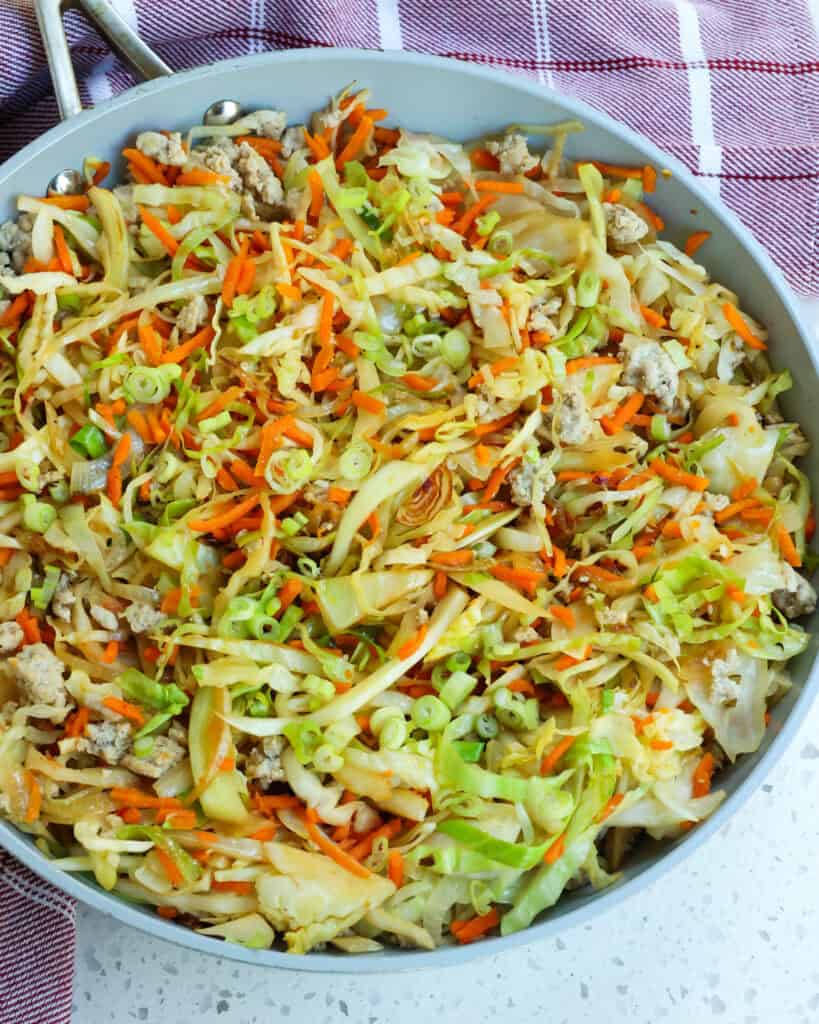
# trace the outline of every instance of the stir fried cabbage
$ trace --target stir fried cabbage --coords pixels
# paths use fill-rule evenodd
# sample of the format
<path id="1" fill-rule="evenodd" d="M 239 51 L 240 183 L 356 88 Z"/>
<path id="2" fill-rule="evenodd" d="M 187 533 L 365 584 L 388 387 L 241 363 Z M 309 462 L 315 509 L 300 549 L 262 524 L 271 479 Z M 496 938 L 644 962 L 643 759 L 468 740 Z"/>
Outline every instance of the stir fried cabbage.
<path id="1" fill-rule="evenodd" d="M 65 198 L 20 196 L 16 250 L 0 278 L 0 814 L 31 835 L 45 857 L 202 934 L 254 948 L 304 953 L 324 944 L 358 955 L 391 944 L 425 949 L 523 930 L 578 885 L 610 885 L 635 841 L 677 840 L 720 806 L 719 769 L 762 745 L 772 707 L 788 689 L 787 664 L 809 641 L 800 619 L 814 611 L 811 486 L 797 465 L 808 441 L 778 408 L 791 374 L 770 367 L 766 331 L 697 260 L 702 232 L 677 245 L 658 236 L 654 171 L 584 159 L 580 124 L 518 126 L 467 144 L 384 125 L 387 114 L 346 89 L 302 126 L 273 109 L 246 113 L 231 125 L 193 127 L 187 135 L 146 131 L 124 150 L 126 179 L 112 184 L 108 166 L 90 162 L 85 193 Z"/>

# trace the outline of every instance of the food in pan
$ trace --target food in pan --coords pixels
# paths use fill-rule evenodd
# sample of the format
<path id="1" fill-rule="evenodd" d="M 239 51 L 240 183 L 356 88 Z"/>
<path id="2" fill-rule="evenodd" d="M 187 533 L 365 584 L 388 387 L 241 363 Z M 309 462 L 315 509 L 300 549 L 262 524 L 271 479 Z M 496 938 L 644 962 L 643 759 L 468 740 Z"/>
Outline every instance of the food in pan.
<path id="1" fill-rule="evenodd" d="M 805 575 L 814 523 L 808 481 L 795 463 L 808 444 L 776 404 L 791 376 L 770 366 L 766 333 L 696 259 L 709 251 L 704 231 L 672 245 L 651 205 L 658 171 L 564 157 L 565 142 L 581 125 L 515 126 L 467 145 L 392 126 L 364 93 L 342 93 L 304 127 L 269 109 L 186 133 L 146 131 L 123 151 L 123 181 L 100 159 L 88 157 L 82 195 L 19 198 L 19 219 L 0 228 L 3 302 L 0 325 L 0 809 L 55 863 L 200 932 L 259 948 L 375 950 L 385 943 L 425 949 L 523 929 L 572 886 L 611 884 L 635 839 L 676 837 L 708 816 L 724 797 L 711 776 L 763 742 L 769 708 L 789 687 L 786 664 L 808 641 L 797 621 L 817 600 Z"/>

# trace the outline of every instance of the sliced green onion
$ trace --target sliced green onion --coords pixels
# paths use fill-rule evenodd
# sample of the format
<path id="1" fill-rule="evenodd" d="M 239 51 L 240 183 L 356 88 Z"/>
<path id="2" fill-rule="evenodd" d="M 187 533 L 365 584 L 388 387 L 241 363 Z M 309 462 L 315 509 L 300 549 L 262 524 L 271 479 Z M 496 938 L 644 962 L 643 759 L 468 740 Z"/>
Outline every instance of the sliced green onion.
<path id="1" fill-rule="evenodd" d="M 643 196 L 643 190 L 642 181 L 636 177 L 625 181 L 620 187 L 622 195 L 636 201 L 642 200 Z"/>
<path id="2" fill-rule="evenodd" d="M 202 420 L 198 424 L 201 432 L 206 433 L 214 433 L 231 424 L 232 420 L 229 411 L 225 410 L 213 416 Z"/>
<path id="3" fill-rule="evenodd" d="M 127 374 L 123 387 L 123 393 L 128 403 L 147 404 L 157 404 L 165 399 L 169 395 L 172 382 L 180 378 L 182 374 L 181 366 L 174 364 L 168 364 L 157 367 L 135 367 Z"/>
<path id="4" fill-rule="evenodd" d="M 363 441 L 354 441 L 346 449 L 339 458 L 339 470 L 344 478 L 350 480 L 360 480 L 368 475 L 372 467 L 374 459 L 374 452 L 370 445 Z"/>
<path id="5" fill-rule="evenodd" d="M 24 494 L 19 498 L 22 509 L 22 520 L 24 528 L 30 531 L 43 534 L 53 525 L 57 517 L 57 510 L 52 506 L 46 503 L 38 501 L 32 494 Z"/>
<path id="6" fill-rule="evenodd" d="M 26 490 L 37 492 L 40 488 L 40 466 L 32 460 L 28 459 L 19 459 L 15 467 L 15 471 L 19 482 Z"/>
<path id="7" fill-rule="evenodd" d="M 490 211 L 476 218 L 476 228 L 479 236 L 484 237 L 491 234 L 501 219 L 500 214 L 496 211 Z"/>
<path id="8" fill-rule="evenodd" d="M 60 569 L 54 566 L 47 566 L 45 569 L 45 575 L 41 586 L 33 588 L 30 591 L 32 602 L 39 610 L 46 610 L 57 588 L 61 574 Z"/>
<path id="9" fill-rule="evenodd" d="M 155 740 L 153 736 L 145 735 L 134 740 L 133 747 L 133 753 L 138 757 L 144 758 L 150 756 L 155 744 Z"/>
<path id="10" fill-rule="evenodd" d="M 49 487 L 49 494 L 54 501 L 60 504 L 67 502 L 70 496 L 70 486 L 66 480 L 60 480 Z"/>
<path id="11" fill-rule="evenodd" d="M 417 699 L 413 704 L 412 713 L 413 722 L 420 728 L 430 731 L 441 731 L 449 722 L 451 717 L 450 710 L 442 700 L 430 693 Z"/>
<path id="12" fill-rule="evenodd" d="M 602 693 L 602 710 L 605 712 L 611 711 L 614 706 L 614 690 L 610 689 L 604 689 Z"/>
<path id="13" fill-rule="evenodd" d="M 246 317 L 242 316 L 232 320 L 232 326 L 240 341 L 244 344 L 258 336 L 259 332 L 258 328 Z"/>
<path id="14" fill-rule="evenodd" d="M 79 454 L 90 459 L 97 459 L 106 453 L 108 447 L 103 432 L 95 425 L 87 422 L 69 441 L 70 447 Z"/>
<path id="15" fill-rule="evenodd" d="M 286 518 L 281 521 L 280 528 L 286 535 L 292 537 L 299 533 L 302 528 L 308 521 L 306 516 L 302 512 L 297 512 L 294 516 Z"/>
<path id="16" fill-rule="evenodd" d="M 82 301 L 79 295 L 71 293 L 59 294 L 57 297 L 57 305 L 60 310 L 67 312 L 79 313 L 82 307 Z"/>
<path id="17" fill-rule="evenodd" d="M 668 442 L 671 438 L 671 426 L 666 416 L 661 414 L 652 415 L 649 428 L 652 439 L 659 442 Z"/>
<path id="18" fill-rule="evenodd" d="M 600 292 L 602 283 L 599 274 L 593 270 L 587 268 L 581 274 L 578 280 L 576 291 L 576 304 L 578 307 L 585 308 L 593 307 L 596 303 Z"/>
<path id="19" fill-rule="evenodd" d="M 470 358 L 471 346 L 467 336 L 461 331 L 453 328 L 442 337 L 440 347 L 441 356 L 450 367 L 456 370 L 464 366 Z"/>
<path id="20" fill-rule="evenodd" d="M 156 681 L 136 669 L 128 668 L 114 680 L 128 698 L 158 710 L 165 710 L 175 706 L 184 706 L 188 704 L 188 697 L 181 689 L 174 684 L 163 684 Z"/>
<path id="21" fill-rule="evenodd" d="M 499 731 L 499 727 L 497 719 L 493 715 L 486 713 L 482 713 L 477 717 L 475 725 L 475 730 L 480 738 L 486 740 L 496 737 Z"/>
<path id="22" fill-rule="evenodd" d="M 458 651 L 448 657 L 446 661 L 446 667 L 450 672 L 464 671 L 471 665 L 471 656 L 464 651 Z"/>
<path id="23" fill-rule="evenodd" d="M 514 246 L 514 238 L 511 232 L 507 230 L 495 230 L 492 234 L 488 243 L 487 248 L 493 255 L 504 256 L 511 254 Z"/>
<path id="24" fill-rule="evenodd" d="M 320 576 L 321 572 L 320 567 L 315 560 L 306 556 L 302 556 L 297 559 L 296 565 L 298 570 L 302 575 L 316 578 Z"/>
<path id="25" fill-rule="evenodd" d="M 536 728 L 539 720 L 539 706 L 536 698 L 522 699 L 505 687 L 501 687 L 493 691 L 492 696 L 498 720 L 508 728 L 515 730 L 530 730 Z"/>
<path id="26" fill-rule="evenodd" d="M 455 741 L 452 746 L 456 749 L 462 760 L 468 763 L 475 763 L 479 762 L 484 750 L 485 744 L 479 741 Z"/>
<path id="27" fill-rule="evenodd" d="M 477 685 L 477 678 L 463 671 L 459 670 L 453 673 L 441 688 L 439 694 L 440 699 L 448 706 L 450 710 L 454 710 L 470 695 Z"/>

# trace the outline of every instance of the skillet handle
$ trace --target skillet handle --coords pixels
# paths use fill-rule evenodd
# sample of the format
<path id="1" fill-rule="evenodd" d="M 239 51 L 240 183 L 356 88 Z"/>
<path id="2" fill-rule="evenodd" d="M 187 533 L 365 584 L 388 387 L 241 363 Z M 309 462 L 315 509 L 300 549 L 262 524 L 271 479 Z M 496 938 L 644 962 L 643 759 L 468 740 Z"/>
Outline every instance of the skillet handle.
<path id="1" fill-rule="evenodd" d="M 112 47 L 134 71 L 144 78 L 151 79 L 172 73 L 172 69 L 147 47 L 126 21 L 118 14 L 107 0 L 36 0 L 36 12 L 61 117 L 66 119 L 80 112 L 82 106 L 62 18 L 63 10 L 69 7 L 80 7 Z"/>

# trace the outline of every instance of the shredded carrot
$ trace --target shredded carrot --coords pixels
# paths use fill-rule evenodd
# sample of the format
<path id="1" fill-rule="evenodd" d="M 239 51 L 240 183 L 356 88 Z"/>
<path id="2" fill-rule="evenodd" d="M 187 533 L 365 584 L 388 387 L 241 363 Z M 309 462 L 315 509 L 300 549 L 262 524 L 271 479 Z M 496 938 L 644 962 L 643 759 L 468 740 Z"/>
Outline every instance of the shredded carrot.
<path id="1" fill-rule="evenodd" d="M 340 171 L 346 162 L 357 158 L 365 146 L 375 126 L 371 117 L 364 114 L 347 143 L 336 158 L 336 167 Z"/>
<path id="2" fill-rule="evenodd" d="M 686 255 L 692 258 L 699 249 L 711 236 L 711 232 L 703 230 L 691 234 L 685 242 L 684 250 Z"/>
<path id="3" fill-rule="evenodd" d="M 0 568 L 1 568 L 8 564 L 12 557 L 15 549 L 9 548 L 0 548 Z"/>
<path id="4" fill-rule="evenodd" d="M 654 738 L 650 742 L 649 746 L 654 750 L 661 751 L 665 751 L 673 748 L 673 741 L 658 738 Z"/>
<path id="5" fill-rule="evenodd" d="M 90 201 L 87 195 L 55 195 L 42 198 L 40 201 L 60 208 L 66 210 L 72 210 L 80 212 L 86 212 L 90 205 Z"/>
<path id="6" fill-rule="evenodd" d="M 519 357 L 506 357 L 490 365 L 489 369 L 493 377 L 495 377 L 502 373 L 515 367 L 519 361 Z M 470 388 L 476 387 L 482 383 L 484 376 L 482 371 L 478 371 L 469 378 L 468 383 Z"/>
<path id="7" fill-rule="evenodd" d="M 328 500 L 336 504 L 345 505 L 349 502 L 352 492 L 343 488 L 335 486 L 330 486 L 327 493 Z"/>
<path id="8" fill-rule="evenodd" d="M 802 565 L 802 560 L 797 549 L 792 540 L 788 531 L 784 525 L 780 523 L 776 529 L 776 535 L 781 555 L 788 564 L 794 567 L 798 567 Z"/>
<path id="9" fill-rule="evenodd" d="M 695 798 L 701 798 L 706 796 L 710 793 L 711 787 L 711 779 L 715 766 L 715 762 L 712 754 L 706 752 L 698 763 L 694 771 L 692 779 L 692 796 Z"/>
<path id="10" fill-rule="evenodd" d="M 634 415 L 639 412 L 645 400 L 645 395 L 635 391 L 610 417 L 605 416 L 601 417 L 600 422 L 605 432 L 609 435 L 615 434 L 630 422 Z"/>
<path id="11" fill-rule="evenodd" d="M 151 232 L 161 243 L 172 257 L 175 255 L 179 247 L 179 243 L 173 236 L 164 226 L 159 219 L 147 210 L 140 206 L 139 211 L 142 220 L 145 225 Z"/>
<path id="12" fill-rule="evenodd" d="M 537 585 L 546 580 L 546 573 L 535 570 L 523 568 L 517 568 L 510 566 L 497 564 L 489 567 L 490 574 L 497 579 L 516 587 L 531 596 L 535 595 Z"/>
<path id="13" fill-rule="evenodd" d="M 514 411 L 494 421 L 476 425 L 473 431 L 477 437 L 483 437 L 491 433 L 499 431 L 514 421 L 518 415 L 517 411 Z"/>
<path id="14" fill-rule="evenodd" d="M 647 165 L 642 168 L 642 182 L 644 192 L 649 194 L 655 192 L 656 188 L 657 178 L 656 170 L 651 165 Z"/>
<path id="15" fill-rule="evenodd" d="M 441 601 L 446 594 L 447 588 L 447 574 L 441 571 L 436 571 L 433 583 L 433 595 L 437 601 Z"/>
<path id="16" fill-rule="evenodd" d="M 194 168 L 180 174 L 177 178 L 174 184 L 177 186 L 206 186 L 230 182 L 228 177 L 203 168 Z"/>
<path id="17" fill-rule="evenodd" d="M 151 324 L 141 321 L 138 325 L 138 336 L 140 344 L 151 366 L 158 366 L 163 360 L 163 351 L 164 343 L 162 338 Z"/>
<path id="18" fill-rule="evenodd" d="M 71 738 L 78 737 L 84 734 L 87 725 L 89 720 L 89 709 L 86 707 L 81 707 L 66 720 L 65 732 L 65 736 Z"/>
<path id="19" fill-rule="evenodd" d="M 470 564 L 473 560 L 474 554 L 471 549 L 465 548 L 460 550 L 435 552 L 429 555 L 429 560 L 440 565 L 451 566 L 456 567 Z"/>
<path id="20" fill-rule="evenodd" d="M 135 788 L 113 787 L 110 792 L 111 798 L 119 805 L 142 809 L 182 809 L 182 804 L 180 800 L 174 797 L 160 797 L 147 793 Z"/>
<path id="21" fill-rule="evenodd" d="M 324 191 L 322 181 L 319 174 L 316 170 L 311 169 L 308 174 L 308 184 L 310 191 L 310 202 L 308 211 L 308 215 L 313 222 L 317 221 L 322 209 L 324 198 Z"/>
<path id="22" fill-rule="evenodd" d="M 752 477 L 747 477 L 731 491 L 731 499 L 735 502 L 749 497 L 757 487 L 757 483 L 756 479 Z"/>
<path id="23" fill-rule="evenodd" d="M 113 697 L 105 697 L 102 702 L 107 708 L 123 717 L 132 721 L 141 726 L 145 724 L 145 719 L 142 710 L 137 706 L 124 700 Z"/>
<path id="24" fill-rule="evenodd" d="M 531 681 L 523 677 L 521 677 L 507 684 L 507 688 L 512 692 L 516 692 L 525 693 L 531 696 L 535 696 L 537 691 Z"/>
<path id="25" fill-rule="evenodd" d="M 284 809 L 295 809 L 303 807 L 302 801 L 297 796 L 289 794 L 280 794 L 264 795 L 257 793 L 251 799 L 252 806 L 257 810 L 263 813 L 269 813 Z"/>
<path id="26" fill-rule="evenodd" d="M 455 921 L 450 927 L 457 940 L 461 944 L 466 944 L 476 940 L 498 925 L 500 921 L 500 914 L 497 908 L 492 908 L 488 913 L 464 922 L 457 922 L 458 928 Z"/>
<path id="27" fill-rule="evenodd" d="M 479 198 L 475 203 L 462 213 L 460 217 L 452 225 L 452 229 L 460 234 L 465 234 L 480 214 L 497 200 L 497 194 L 488 193 Z"/>
<path id="28" fill-rule="evenodd" d="M 312 821 L 306 816 L 305 823 L 309 838 L 320 850 L 347 871 L 361 878 L 367 878 L 371 877 L 371 872 L 336 844 Z"/>
<path id="29" fill-rule="evenodd" d="M 42 638 L 38 620 L 30 614 L 28 610 L 24 608 L 15 616 L 15 620 L 22 630 L 24 635 L 24 645 L 36 644 L 41 642 Z"/>
<path id="30" fill-rule="evenodd" d="M 14 298 L 10 305 L 0 315 L 0 328 L 17 322 L 25 313 L 29 306 L 31 292 L 24 292 Z"/>
<path id="31" fill-rule="evenodd" d="M 614 812 L 624 800 L 624 794 L 620 793 L 616 793 L 609 799 L 597 816 L 596 821 L 599 823 L 604 821 L 614 813 Z"/>
<path id="32" fill-rule="evenodd" d="M 168 184 L 167 179 L 161 167 L 156 161 L 134 148 L 126 148 L 122 150 L 122 154 L 129 163 L 135 168 L 140 171 L 154 183 L 164 185 Z"/>
<path id="33" fill-rule="evenodd" d="M 240 398 L 244 390 L 241 386 L 234 386 L 229 388 L 203 409 L 196 417 L 197 421 L 201 421 L 217 415 L 233 402 Z"/>
<path id="34" fill-rule="evenodd" d="M 439 382 L 436 379 L 411 372 L 402 375 L 400 379 L 409 387 L 416 391 L 427 392 L 432 390 L 439 386 Z"/>
<path id="35" fill-rule="evenodd" d="M 610 177 L 632 179 L 643 179 L 643 168 L 632 168 L 593 160 L 581 162 L 593 164 L 603 175 Z M 575 165 L 580 167 L 580 164 Z"/>
<path id="36" fill-rule="evenodd" d="M 107 476 L 107 493 L 112 504 L 118 505 L 122 495 L 122 477 L 120 468 L 127 459 L 131 450 L 131 435 L 125 432 L 119 440 L 113 454 L 113 460 Z"/>
<path id="37" fill-rule="evenodd" d="M 683 486 L 694 491 L 701 492 L 707 489 L 709 484 L 708 478 L 686 472 L 660 459 L 654 459 L 650 464 L 650 470 L 672 484 Z"/>
<path id="38" fill-rule="evenodd" d="M 490 475 L 487 481 L 483 492 L 482 499 L 485 502 L 491 501 L 497 494 L 511 470 L 519 464 L 520 460 L 518 457 L 503 464 L 496 466 Z"/>
<path id="39" fill-rule="evenodd" d="M 277 597 L 280 603 L 280 610 L 285 611 L 301 593 L 305 584 L 299 579 L 295 578 L 289 578 L 283 585 L 278 592 Z"/>
<path id="40" fill-rule="evenodd" d="M 364 838 L 348 850 L 349 855 L 355 859 L 360 860 L 368 856 L 372 851 L 373 846 L 376 840 L 383 837 L 389 840 L 403 830 L 403 821 L 399 818 L 393 818 L 392 820 L 368 833 Z"/>
<path id="41" fill-rule="evenodd" d="M 566 375 L 601 365 L 619 365 L 620 361 L 616 357 L 610 356 L 588 356 L 568 360 L 565 365 Z"/>
<path id="42" fill-rule="evenodd" d="M 188 522 L 188 527 L 195 532 L 208 532 L 228 526 L 244 516 L 258 505 L 260 501 L 259 493 L 254 493 L 243 500 L 231 506 L 224 511 L 207 520 L 193 520 Z"/>
<path id="43" fill-rule="evenodd" d="M 373 396 L 358 390 L 354 390 L 352 394 L 352 401 L 355 406 L 363 411 L 369 412 L 378 415 L 383 414 L 386 410 L 386 404 Z"/>
<path id="44" fill-rule="evenodd" d="M 55 247 L 57 255 L 61 268 L 66 274 L 73 275 L 73 265 L 70 251 L 66 242 L 62 228 L 59 224 L 54 224 L 53 233 Z"/>
<path id="45" fill-rule="evenodd" d="M 173 349 L 164 353 L 160 360 L 160 364 L 177 364 L 182 362 L 197 349 L 204 347 L 212 341 L 215 335 L 214 327 L 208 324 L 187 340 Z"/>
<path id="46" fill-rule="evenodd" d="M 278 831 L 278 827 L 274 825 L 268 825 L 261 828 L 249 835 L 247 838 L 262 842 L 268 842 L 274 839 Z"/>
<path id="47" fill-rule="evenodd" d="M 563 623 L 568 629 L 573 629 L 576 623 L 574 612 L 569 607 L 559 604 L 553 604 L 548 610 L 551 617 Z"/>
<path id="48" fill-rule="evenodd" d="M 512 182 L 493 180 L 479 180 L 475 182 L 475 190 L 479 192 L 491 192 L 505 194 L 522 194 L 525 190 L 524 185 L 519 182 Z"/>
<path id="49" fill-rule="evenodd" d="M 428 628 L 425 622 L 418 630 L 397 649 L 396 654 L 400 661 L 411 657 L 422 645 L 426 637 Z"/>
<path id="50" fill-rule="evenodd" d="M 24 822 L 31 823 L 39 819 L 42 800 L 42 792 L 35 776 L 31 771 L 26 770 L 24 773 L 25 784 L 28 796 Z"/>
<path id="51" fill-rule="evenodd" d="M 732 328 L 749 347 L 759 350 L 767 350 L 767 344 L 753 333 L 749 326 L 735 306 L 731 303 L 726 302 L 722 306 L 722 313 Z"/>
<path id="52" fill-rule="evenodd" d="M 662 315 L 649 307 L 641 305 L 640 310 L 644 320 L 652 326 L 659 329 L 667 327 L 667 321 Z"/>
<path id="53" fill-rule="evenodd" d="M 156 911 L 161 918 L 172 920 L 179 916 L 179 912 L 178 909 L 172 906 L 157 906 Z"/>
<path id="54" fill-rule="evenodd" d="M 115 640 L 111 640 L 104 649 L 100 660 L 105 664 L 112 664 L 118 656 L 119 652 L 119 643 Z"/>
<path id="55" fill-rule="evenodd" d="M 387 862 L 387 873 L 389 878 L 398 889 L 404 884 L 404 863 L 402 853 L 398 850 L 390 850 Z"/>
<path id="56" fill-rule="evenodd" d="M 239 251 L 231 259 L 226 270 L 221 293 L 223 302 L 227 309 L 231 307 L 237 291 L 240 275 L 249 250 L 249 240 L 246 234 L 242 240 Z"/>
<path id="57" fill-rule="evenodd" d="M 171 855 L 160 846 L 155 846 L 154 850 L 160 862 L 166 877 L 173 887 L 178 888 L 184 886 L 184 877 L 180 869 Z"/>
<path id="58" fill-rule="evenodd" d="M 287 283 L 276 283 L 276 289 L 283 298 L 295 301 L 301 300 L 301 292 L 299 288 L 294 285 Z"/>
<path id="59" fill-rule="evenodd" d="M 561 857 L 565 850 L 565 833 L 557 837 L 547 850 L 543 859 L 546 864 L 551 865 L 557 862 Z"/>
<path id="60" fill-rule="evenodd" d="M 567 563 L 566 556 L 562 549 L 553 544 L 552 574 L 557 578 L 561 578 L 566 574 L 567 568 Z"/>
<path id="61" fill-rule="evenodd" d="M 574 736 L 565 736 L 541 759 L 540 774 L 544 776 L 552 774 L 560 761 L 574 743 L 577 738 Z"/>

